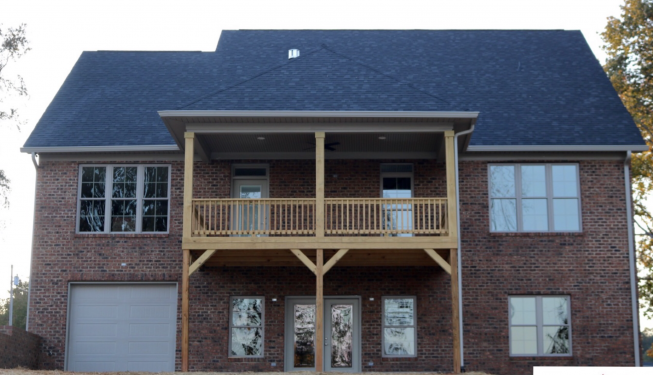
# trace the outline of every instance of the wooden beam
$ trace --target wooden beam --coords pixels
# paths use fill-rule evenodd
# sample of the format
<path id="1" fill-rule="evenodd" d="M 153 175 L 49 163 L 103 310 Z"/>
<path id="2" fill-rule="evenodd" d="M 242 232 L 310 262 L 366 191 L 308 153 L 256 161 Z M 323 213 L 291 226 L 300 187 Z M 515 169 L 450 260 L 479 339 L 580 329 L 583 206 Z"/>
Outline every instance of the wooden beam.
<path id="1" fill-rule="evenodd" d="M 184 176 L 184 187 L 183 194 L 184 192 L 183 207 L 183 238 L 190 238 L 192 233 L 193 211 L 192 207 L 193 191 L 193 176 L 194 154 L 194 141 L 195 135 L 191 132 L 187 132 L 184 134 L 185 138 L 185 153 Z"/>
<path id="2" fill-rule="evenodd" d="M 316 320 L 316 334 L 315 357 L 315 372 L 323 372 L 324 335 L 323 324 L 324 315 L 323 296 L 323 250 L 319 249 L 316 252 Z"/>
<path id="3" fill-rule="evenodd" d="M 181 247 L 193 250 L 205 250 L 209 249 L 228 250 L 275 250 L 300 249 L 304 250 L 327 249 L 336 250 L 340 249 L 361 250 L 390 249 L 414 249 L 421 250 L 428 248 L 448 250 L 457 246 L 457 239 L 448 236 L 434 237 L 421 236 L 415 237 L 368 237 L 326 237 L 322 238 L 308 237 L 201 237 L 183 238 Z"/>
<path id="4" fill-rule="evenodd" d="M 202 140 L 198 137 L 196 135 L 194 145 L 195 146 L 195 150 L 198 154 L 203 162 L 209 163 L 211 159 L 211 152 L 210 148 L 206 143 L 206 142 Z"/>
<path id="5" fill-rule="evenodd" d="M 347 249 L 341 249 L 335 254 L 334 254 L 324 266 L 323 269 L 323 274 L 325 274 L 341 259 L 346 255 L 349 250 Z"/>
<path id="6" fill-rule="evenodd" d="M 182 279 L 182 326 L 181 349 L 182 353 L 181 358 L 182 363 L 181 367 L 183 372 L 189 372 L 189 274 L 190 252 L 188 249 L 183 249 L 183 256 Z"/>
<path id="7" fill-rule="evenodd" d="M 315 213 L 316 215 L 316 238 L 323 238 L 325 233 L 324 210 L 324 171 L 325 167 L 324 162 L 324 152 L 325 132 L 315 132 L 316 156 L 316 209 Z"/>
<path id="8" fill-rule="evenodd" d="M 432 249 L 424 249 L 425 252 L 438 264 L 449 274 L 451 275 L 452 272 L 451 265 L 436 252 Z"/>
<path id="9" fill-rule="evenodd" d="M 307 267 L 315 274 L 316 274 L 316 266 L 301 250 L 295 249 L 291 249 L 290 251 Z"/>
<path id="10" fill-rule="evenodd" d="M 452 303 L 452 325 L 453 347 L 453 369 L 456 374 L 461 373 L 461 359 L 460 340 L 459 297 L 460 299 L 458 284 L 458 262 L 457 249 L 450 249 L 451 273 L 451 281 Z"/>
<path id="11" fill-rule="evenodd" d="M 458 235 L 457 230 L 457 211 L 456 207 L 457 203 L 456 194 L 456 180 L 455 161 L 454 157 L 455 152 L 454 147 L 454 131 L 445 131 L 446 161 L 446 173 L 447 191 L 448 225 L 449 237 L 456 240 Z"/>
<path id="12" fill-rule="evenodd" d="M 197 260 L 190 265 L 189 270 L 189 276 L 193 274 L 200 267 L 214 254 L 216 250 L 206 250 Z"/>

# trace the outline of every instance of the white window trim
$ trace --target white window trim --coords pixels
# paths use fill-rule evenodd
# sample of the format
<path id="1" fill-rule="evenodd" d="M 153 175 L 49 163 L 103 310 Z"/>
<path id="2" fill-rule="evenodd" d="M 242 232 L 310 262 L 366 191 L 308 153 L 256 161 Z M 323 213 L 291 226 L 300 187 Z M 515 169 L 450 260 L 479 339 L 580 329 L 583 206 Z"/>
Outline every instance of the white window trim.
<path id="1" fill-rule="evenodd" d="M 571 307 L 571 299 L 569 295 L 510 295 L 508 298 L 508 321 L 509 343 L 509 353 L 510 357 L 569 357 L 573 356 L 572 333 L 572 326 L 571 322 L 572 318 Z M 565 298 L 567 302 L 568 320 L 567 326 L 569 330 L 569 353 L 565 354 L 544 354 L 543 321 L 543 315 L 542 298 L 546 298 L 549 297 Z M 511 307 L 510 300 L 513 298 L 536 298 L 536 314 L 537 354 L 512 354 L 512 327 L 515 326 L 517 327 L 524 326 L 532 327 L 534 325 L 513 325 L 510 320 L 511 314 Z"/>
<path id="2" fill-rule="evenodd" d="M 495 233 L 583 233 L 582 218 L 582 210 L 580 180 L 580 167 L 578 163 L 488 163 L 487 170 L 488 192 L 488 212 L 490 232 Z M 547 218 L 548 230 L 544 231 L 523 230 L 522 205 L 521 176 L 521 166 L 545 166 L 545 175 L 547 207 Z M 496 231 L 492 229 L 492 214 L 491 210 L 492 204 L 492 199 L 516 199 L 516 213 L 517 229 L 514 231 Z M 555 230 L 553 203 L 554 198 L 559 199 L 569 198 L 570 199 L 577 199 L 578 209 L 578 218 L 579 230 Z M 515 198 L 493 198 L 491 194 L 491 166 L 514 166 L 515 190 Z M 572 165 L 576 167 L 577 197 L 553 197 L 552 166 L 564 166 L 566 165 Z"/>
<path id="3" fill-rule="evenodd" d="M 228 342 L 228 358 L 265 358 L 265 296 L 231 296 L 229 299 L 228 314 L 229 314 L 228 321 L 229 319 Z M 232 342 L 232 328 L 248 328 L 244 326 L 233 326 L 233 317 L 232 308 L 234 299 L 260 299 L 262 302 L 262 309 L 261 326 L 248 326 L 255 328 L 260 328 L 262 332 L 261 336 L 262 344 L 261 355 L 257 356 L 239 356 L 231 354 Z"/>
<path id="4" fill-rule="evenodd" d="M 126 235 L 135 234 L 169 234 L 171 223 L 171 216 L 170 212 L 171 202 L 171 164 L 80 164 L 78 170 L 77 210 L 76 219 L 75 233 L 83 235 L 112 234 L 122 234 Z M 137 183 L 136 198 L 137 202 L 136 223 L 136 230 L 129 232 L 111 232 L 111 203 L 113 199 L 111 195 L 113 184 L 113 167 L 137 167 Z M 168 186 L 167 199 L 168 203 L 167 218 L 167 231 L 142 231 L 142 216 L 143 202 L 146 198 L 143 197 L 144 182 L 144 171 L 145 167 L 168 167 Z M 102 232 L 94 232 L 80 231 L 81 205 L 82 200 L 105 200 L 105 220 L 104 225 L 106 229 Z M 105 179 L 105 198 L 93 198 L 89 199 L 81 197 L 82 177 L 82 167 L 102 167 L 106 168 Z"/>
<path id="5" fill-rule="evenodd" d="M 382 299 L 381 313 L 382 325 L 381 335 L 382 339 L 382 345 L 381 350 L 383 358 L 416 358 L 418 353 L 418 349 L 417 345 L 418 341 L 417 323 L 417 300 L 416 296 L 407 296 L 383 296 Z M 385 313 L 385 303 L 386 299 L 413 299 L 413 326 L 387 326 L 387 328 L 414 328 L 414 350 L 415 354 L 411 355 L 389 355 L 385 353 L 385 330 L 386 326 Z"/>

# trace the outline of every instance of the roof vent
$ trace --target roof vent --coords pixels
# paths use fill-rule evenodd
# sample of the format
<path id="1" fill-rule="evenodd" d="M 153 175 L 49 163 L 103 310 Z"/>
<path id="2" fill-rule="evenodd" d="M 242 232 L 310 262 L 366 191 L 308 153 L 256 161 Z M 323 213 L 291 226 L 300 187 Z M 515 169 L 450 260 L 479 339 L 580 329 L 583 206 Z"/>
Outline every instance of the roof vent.
<path id="1" fill-rule="evenodd" d="M 297 49 L 290 49 L 288 52 L 288 59 L 292 59 L 296 58 L 300 56 L 300 51 Z"/>

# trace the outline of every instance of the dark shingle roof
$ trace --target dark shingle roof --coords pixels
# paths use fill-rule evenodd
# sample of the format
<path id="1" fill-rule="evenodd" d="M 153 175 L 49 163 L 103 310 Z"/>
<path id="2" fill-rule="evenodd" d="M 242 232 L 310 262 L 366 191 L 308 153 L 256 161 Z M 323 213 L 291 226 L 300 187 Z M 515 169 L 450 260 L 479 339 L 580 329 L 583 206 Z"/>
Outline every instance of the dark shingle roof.
<path id="1" fill-rule="evenodd" d="M 642 145 L 643 139 L 579 31 L 445 31 L 387 31 L 253 30 L 223 32 L 216 52 L 84 52 L 26 143 L 26 147 L 134 145 L 174 145 L 173 140 L 158 115 L 158 110 L 316 110 L 423 111 L 480 111 L 471 145 Z M 301 58 L 287 60 L 287 51 L 292 48 L 301 49 Z"/>

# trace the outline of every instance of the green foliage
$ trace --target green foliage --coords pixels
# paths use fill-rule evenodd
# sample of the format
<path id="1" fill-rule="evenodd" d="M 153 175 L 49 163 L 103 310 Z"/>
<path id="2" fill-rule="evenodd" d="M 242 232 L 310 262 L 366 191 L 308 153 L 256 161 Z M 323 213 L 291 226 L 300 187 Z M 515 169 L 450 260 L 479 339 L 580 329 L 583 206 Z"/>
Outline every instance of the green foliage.
<path id="1" fill-rule="evenodd" d="M 18 109 L 5 105 L 5 100 L 12 95 L 27 96 L 27 90 L 23 78 L 19 75 L 8 77 L 5 70 L 9 63 L 14 62 L 30 50 L 28 41 L 26 35 L 26 25 L 22 24 L 16 28 L 11 28 L 3 29 L 0 24 L 0 126 L 4 125 L 10 121 L 16 121 L 16 127 L 20 130 L 19 122 L 17 122 L 18 114 Z M 5 174 L 3 170 L 0 170 L 0 207 L 8 207 L 9 203 L 8 199 L 9 185 L 10 181 Z"/>
<path id="2" fill-rule="evenodd" d="M 18 286 L 14 287 L 13 292 L 14 297 L 13 322 L 13 326 L 24 329 L 26 328 L 27 306 L 29 283 L 28 281 L 20 281 Z M 0 325 L 8 325 L 9 319 L 10 298 L 0 299 Z"/>
<path id="3" fill-rule="evenodd" d="M 606 29 L 601 35 L 605 44 L 603 48 L 608 56 L 604 68 L 621 99 L 635 121 L 650 148 L 653 143 L 653 0 L 625 0 L 620 18 L 609 17 Z M 634 212 L 638 229 L 638 267 L 640 299 L 640 306 L 647 317 L 653 318 L 653 215 L 645 200 L 653 190 L 653 155 L 650 150 L 633 156 L 632 167 Z"/>

